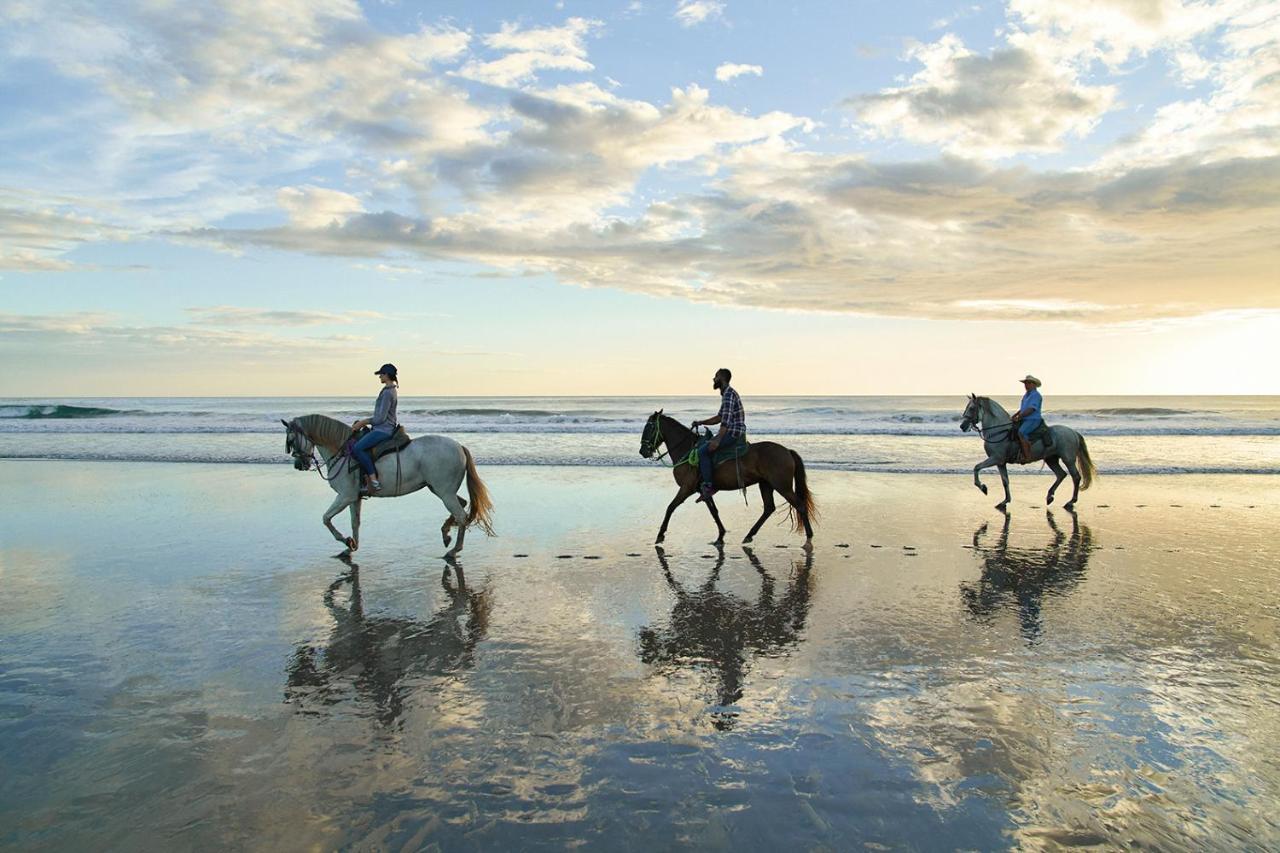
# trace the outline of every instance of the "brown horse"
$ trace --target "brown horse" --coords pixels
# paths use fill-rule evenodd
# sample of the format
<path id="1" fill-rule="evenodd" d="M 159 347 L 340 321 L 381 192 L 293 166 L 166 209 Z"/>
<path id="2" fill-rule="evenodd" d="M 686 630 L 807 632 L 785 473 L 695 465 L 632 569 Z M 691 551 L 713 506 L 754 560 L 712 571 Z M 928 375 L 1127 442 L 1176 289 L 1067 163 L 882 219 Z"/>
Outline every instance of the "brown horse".
<path id="1" fill-rule="evenodd" d="M 736 461 L 724 461 L 714 470 L 714 484 L 717 490 L 730 490 L 758 484 L 763 502 L 762 514 L 744 539 L 744 543 L 750 543 L 763 524 L 775 512 L 774 491 L 787 500 L 794 531 L 804 530 L 806 548 L 812 544 L 811 519 L 816 519 L 817 513 L 813 496 L 808 487 L 804 465 L 798 454 L 775 442 L 752 442 L 746 454 Z M 646 459 L 652 458 L 664 443 L 673 463 L 672 473 L 680 490 L 669 505 L 655 543 L 662 543 L 674 510 L 699 489 L 699 469 L 689 458 L 699 439 L 698 434 L 659 410 L 648 419 L 642 434 L 640 453 Z M 719 530 L 714 545 L 723 543 L 726 530 L 721 521 L 713 498 L 707 498 L 706 505 Z"/>

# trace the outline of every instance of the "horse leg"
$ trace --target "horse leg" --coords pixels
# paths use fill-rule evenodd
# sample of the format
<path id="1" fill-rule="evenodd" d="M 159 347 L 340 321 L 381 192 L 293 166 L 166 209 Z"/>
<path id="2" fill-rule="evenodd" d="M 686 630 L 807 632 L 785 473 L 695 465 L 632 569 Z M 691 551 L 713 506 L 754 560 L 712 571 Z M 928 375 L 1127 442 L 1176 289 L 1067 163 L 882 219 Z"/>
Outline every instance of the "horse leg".
<path id="1" fill-rule="evenodd" d="M 350 518 L 352 533 L 347 543 L 349 549 L 352 553 L 358 549 L 362 502 L 357 500 L 350 507 Z"/>
<path id="2" fill-rule="evenodd" d="M 751 543 L 756 534 L 765 522 L 776 510 L 774 498 L 774 490 L 767 482 L 761 481 L 759 486 L 763 504 L 762 513 L 743 541 L 743 545 Z"/>
<path id="3" fill-rule="evenodd" d="M 1004 500 L 1000 503 L 996 505 L 996 508 L 1003 511 L 1011 500 L 1009 487 L 1008 470 L 1006 464 L 1002 463 L 997 466 L 1001 479 L 1004 490 Z"/>
<path id="4" fill-rule="evenodd" d="M 681 486 L 677 494 L 669 504 L 655 541 L 655 544 L 661 544 L 664 540 L 670 519 L 675 510 L 679 506 L 693 494 L 693 488 L 686 486 Z"/>
<path id="5" fill-rule="evenodd" d="M 453 516 L 449 515 L 442 525 L 441 530 L 443 545 L 447 548 L 451 543 L 451 537 L 449 533 L 450 529 L 456 524 L 456 522 Z"/>
<path id="6" fill-rule="evenodd" d="M 988 494 L 987 486 L 980 481 L 979 472 L 984 469 L 998 465 L 1001 462 L 993 456 L 989 456 L 988 458 L 974 467 L 974 484 L 984 495 Z"/>
<path id="7" fill-rule="evenodd" d="M 1080 480 L 1081 478 L 1076 466 L 1076 460 L 1072 457 L 1064 457 L 1063 460 L 1071 477 L 1073 484 L 1073 492 L 1071 500 L 1065 504 L 1063 508 L 1068 511 L 1072 511 L 1078 498 Z"/>
<path id="8" fill-rule="evenodd" d="M 1055 482 L 1049 488 L 1046 498 L 1046 505 L 1052 505 L 1056 490 L 1067 475 L 1057 457 L 1049 457 L 1045 460 L 1056 476 Z"/>
<path id="9" fill-rule="evenodd" d="M 452 557 L 462 550 L 465 536 L 466 512 L 457 495 L 447 494 L 440 498 L 451 514 L 451 517 L 458 529 L 458 540 L 455 546 L 446 553 L 445 557 Z"/>
<path id="10" fill-rule="evenodd" d="M 718 529 L 718 535 L 716 540 L 710 544 L 722 547 L 726 531 L 722 523 L 713 497 L 709 495 L 703 500 Z"/>
<path id="11" fill-rule="evenodd" d="M 354 499 L 348 495 L 339 494 L 323 515 L 323 522 L 336 540 L 349 547 L 351 543 L 348 538 L 343 536 L 332 523 L 332 519 L 340 512 L 354 502 L 358 502 L 358 498 Z"/>

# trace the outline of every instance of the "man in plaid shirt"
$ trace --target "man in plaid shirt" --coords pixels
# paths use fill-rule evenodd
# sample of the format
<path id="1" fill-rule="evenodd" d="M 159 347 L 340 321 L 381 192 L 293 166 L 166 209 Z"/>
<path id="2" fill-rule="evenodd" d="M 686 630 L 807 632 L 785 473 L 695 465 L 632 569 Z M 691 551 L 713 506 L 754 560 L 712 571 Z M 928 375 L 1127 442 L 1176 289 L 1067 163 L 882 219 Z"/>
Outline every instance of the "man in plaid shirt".
<path id="1" fill-rule="evenodd" d="M 712 418 L 692 422 L 695 429 L 704 425 L 721 425 L 717 436 L 699 443 L 698 456 L 701 479 L 701 500 L 708 498 L 714 492 L 712 456 L 726 439 L 731 445 L 745 438 L 745 415 L 740 396 L 730 385 L 732 374 L 728 368 L 720 368 L 713 377 L 713 388 L 719 390 L 722 398 L 719 413 Z"/>

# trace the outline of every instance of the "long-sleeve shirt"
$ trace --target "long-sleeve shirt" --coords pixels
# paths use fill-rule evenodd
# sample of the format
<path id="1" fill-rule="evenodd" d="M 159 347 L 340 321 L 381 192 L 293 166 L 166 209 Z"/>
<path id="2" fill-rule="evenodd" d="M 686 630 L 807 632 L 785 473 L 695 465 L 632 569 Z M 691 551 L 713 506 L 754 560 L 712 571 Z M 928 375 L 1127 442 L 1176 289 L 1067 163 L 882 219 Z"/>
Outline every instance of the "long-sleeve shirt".
<path id="1" fill-rule="evenodd" d="M 738 393 L 727 385 L 722 391 L 722 400 L 719 415 L 727 437 L 736 438 L 742 437 L 745 433 L 745 415 L 741 399 Z"/>
<path id="2" fill-rule="evenodd" d="M 373 416 L 371 420 L 371 428 L 375 431 L 389 433 L 393 433 L 398 425 L 397 415 L 398 391 L 394 385 L 387 385 L 378 395 Z"/>

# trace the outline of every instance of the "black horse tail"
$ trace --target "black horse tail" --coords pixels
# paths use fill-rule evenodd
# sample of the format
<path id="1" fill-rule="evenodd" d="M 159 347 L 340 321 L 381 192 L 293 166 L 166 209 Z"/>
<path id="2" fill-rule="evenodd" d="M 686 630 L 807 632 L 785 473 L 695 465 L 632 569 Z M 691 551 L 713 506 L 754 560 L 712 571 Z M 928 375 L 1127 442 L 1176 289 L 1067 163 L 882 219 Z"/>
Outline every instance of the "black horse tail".
<path id="1" fill-rule="evenodd" d="M 1079 437 L 1079 457 L 1081 476 L 1081 490 L 1087 490 L 1091 485 L 1097 475 L 1097 471 L 1089 453 L 1084 436 L 1077 433 Z"/>
<path id="2" fill-rule="evenodd" d="M 795 532 L 804 532 L 803 518 L 807 518 L 811 524 L 816 520 L 818 513 L 814 497 L 807 483 L 807 476 L 803 462 L 799 454 L 792 450 L 790 453 L 795 466 L 795 482 L 794 489 L 797 502 L 802 507 L 803 519 L 793 506 L 788 512 Z"/>

